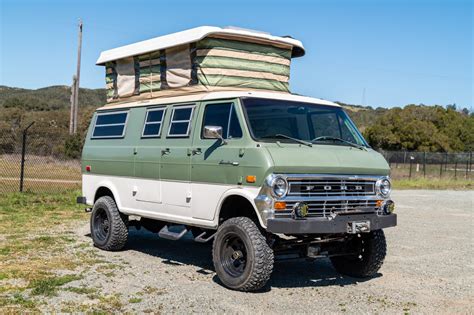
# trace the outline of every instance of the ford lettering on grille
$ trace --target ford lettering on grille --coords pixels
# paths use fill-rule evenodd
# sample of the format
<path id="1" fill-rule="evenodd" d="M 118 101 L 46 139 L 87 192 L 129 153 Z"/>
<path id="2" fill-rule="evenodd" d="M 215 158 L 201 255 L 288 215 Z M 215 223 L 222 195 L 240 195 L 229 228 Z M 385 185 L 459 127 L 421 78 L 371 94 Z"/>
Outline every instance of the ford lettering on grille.
<path id="1" fill-rule="evenodd" d="M 375 181 L 364 180 L 360 179 L 354 180 L 318 180 L 314 179 L 308 180 L 294 180 L 290 178 L 288 179 L 289 187 L 289 196 L 358 196 L 375 195 Z"/>

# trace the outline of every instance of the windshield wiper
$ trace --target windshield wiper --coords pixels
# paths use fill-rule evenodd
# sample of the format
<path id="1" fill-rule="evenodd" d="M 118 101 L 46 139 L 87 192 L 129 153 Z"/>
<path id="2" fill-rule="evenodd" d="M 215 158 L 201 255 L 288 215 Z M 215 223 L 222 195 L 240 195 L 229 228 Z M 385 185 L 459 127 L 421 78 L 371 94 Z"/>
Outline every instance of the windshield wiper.
<path id="1" fill-rule="evenodd" d="M 311 140 L 312 143 L 319 141 L 329 140 L 338 141 L 349 145 L 358 149 L 367 151 L 366 147 L 359 145 L 354 143 L 337 137 L 327 136 L 321 136 Z"/>
<path id="2" fill-rule="evenodd" d="M 282 134 L 274 134 L 276 135 L 264 136 L 261 138 L 283 138 L 288 139 L 293 141 L 307 146 L 312 147 L 312 143 L 299 139 L 295 138 Z"/>

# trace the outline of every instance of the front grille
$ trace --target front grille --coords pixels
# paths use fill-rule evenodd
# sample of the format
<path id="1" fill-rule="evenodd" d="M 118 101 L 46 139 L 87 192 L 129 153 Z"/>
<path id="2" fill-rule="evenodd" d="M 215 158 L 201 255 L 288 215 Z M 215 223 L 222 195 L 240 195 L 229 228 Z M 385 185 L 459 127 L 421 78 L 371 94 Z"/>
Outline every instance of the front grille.
<path id="1" fill-rule="evenodd" d="M 326 217 L 332 214 L 337 213 L 358 210 L 370 211 L 374 211 L 378 213 L 381 209 L 376 205 L 377 200 L 364 200 L 327 200 L 309 201 L 305 201 L 306 204 L 308 204 L 308 217 Z M 296 203 L 296 201 L 287 201 L 285 210 L 276 211 L 275 214 L 276 217 L 288 217 L 291 215 L 293 207 Z"/>
<path id="2" fill-rule="evenodd" d="M 289 174 L 285 175 L 279 175 L 285 177 L 288 183 L 288 193 L 281 201 L 287 202 L 285 210 L 279 210 L 275 211 L 275 217 L 290 217 L 294 206 L 298 202 L 305 202 L 308 206 L 308 217 L 329 217 L 334 214 L 346 212 L 374 212 L 381 214 L 382 209 L 377 206 L 376 182 L 378 178 L 377 176 L 357 175 L 322 175 L 310 174 L 306 175 L 294 174 Z"/>
<path id="3" fill-rule="evenodd" d="M 326 196 L 366 196 L 375 195 L 375 181 L 368 179 L 294 179 L 288 178 L 289 189 L 288 196 L 299 196 L 306 197 L 319 196 L 317 197 Z"/>

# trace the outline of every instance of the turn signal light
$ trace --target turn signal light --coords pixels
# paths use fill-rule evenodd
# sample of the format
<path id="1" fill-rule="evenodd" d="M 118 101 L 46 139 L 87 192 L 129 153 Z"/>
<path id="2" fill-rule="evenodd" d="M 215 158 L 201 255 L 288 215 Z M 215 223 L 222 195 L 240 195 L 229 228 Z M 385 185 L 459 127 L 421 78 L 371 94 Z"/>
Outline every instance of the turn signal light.
<path id="1" fill-rule="evenodd" d="M 86 165 L 85 170 L 88 172 L 92 171 L 91 170 L 91 166 L 90 165 Z"/>
<path id="2" fill-rule="evenodd" d="M 379 208 L 383 205 L 383 200 L 377 200 L 376 203 L 376 207 Z"/>
<path id="3" fill-rule="evenodd" d="M 274 205 L 274 209 L 277 210 L 286 210 L 286 202 L 275 202 Z"/>
<path id="4" fill-rule="evenodd" d="M 247 175 L 246 178 L 246 182 L 249 183 L 255 183 L 256 181 L 256 176 L 254 175 Z"/>

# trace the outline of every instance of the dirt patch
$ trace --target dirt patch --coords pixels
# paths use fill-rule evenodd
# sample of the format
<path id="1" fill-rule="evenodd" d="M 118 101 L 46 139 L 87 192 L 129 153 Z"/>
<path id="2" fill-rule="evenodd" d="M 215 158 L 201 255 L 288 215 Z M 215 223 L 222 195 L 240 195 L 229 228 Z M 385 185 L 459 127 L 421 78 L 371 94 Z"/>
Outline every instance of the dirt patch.
<path id="1" fill-rule="evenodd" d="M 157 313 L 177 312 L 182 313 L 196 312 L 205 313 L 379 313 L 472 313 L 474 304 L 472 286 L 474 282 L 473 217 L 474 192 L 462 191 L 398 191 L 393 194 L 399 219 L 398 227 L 386 230 L 388 253 L 385 263 L 376 277 L 364 280 L 338 275 L 327 259 L 310 262 L 305 261 L 277 262 L 271 279 L 265 289 L 256 293 L 244 293 L 228 290 L 221 286 L 213 270 L 210 244 L 195 243 L 190 236 L 176 242 L 161 239 L 155 234 L 144 231 L 131 230 L 127 247 L 122 252 L 104 252 L 91 246 L 88 221 L 81 221 L 73 230 L 74 234 L 66 234 L 69 239 L 59 239 L 63 257 L 75 256 L 82 264 L 60 269 L 35 292 L 34 286 L 6 292 L 0 308 L 6 310 L 12 307 L 52 312 L 89 311 Z M 0 285 L 19 285 L 16 279 L 0 279 Z M 48 246 L 50 239 L 35 237 L 40 245 Z"/>

